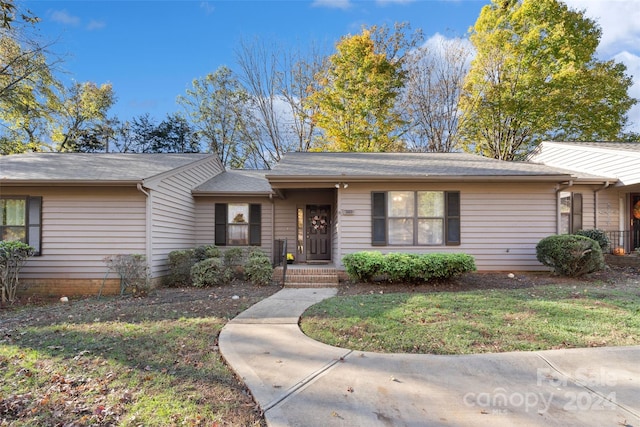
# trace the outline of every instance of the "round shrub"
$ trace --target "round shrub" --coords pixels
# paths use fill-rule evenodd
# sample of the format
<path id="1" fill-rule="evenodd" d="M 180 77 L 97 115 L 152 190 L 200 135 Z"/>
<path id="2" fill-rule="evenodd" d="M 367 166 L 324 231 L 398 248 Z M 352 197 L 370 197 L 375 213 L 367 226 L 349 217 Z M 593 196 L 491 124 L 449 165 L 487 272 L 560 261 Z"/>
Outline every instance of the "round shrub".
<path id="1" fill-rule="evenodd" d="M 590 229 L 586 230 L 579 230 L 574 234 L 590 238 L 596 241 L 599 245 L 602 251 L 605 252 L 609 246 L 610 242 L 608 237 L 605 231 L 598 229 Z"/>
<path id="2" fill-rule="evenodd" d="M 244 267 L 244 271 L 246 276 L 249 281 L 257 285 L 268 285 L 271 283 L 273 274 L 273 269 L 268 257 L 261 251 L 255 251 L 250 254 L 249 258 Z"/>
<path id="3" fill-rule="evenodd" d="M 598 242 L 588 237 L 577 235 L 553 235 L 541 240 L 536 247 L 536 254 L 538 261 L 547 266 L 552 267 L 556 274 L 567 276 L 578 276 L 601 270 L 605 267 L 603 254 Z"/>
<path id="4" fill-rule="evenodd" d="M 194 265 L 191 270 L 191 275 L 194 287 L 216 286 L 228 284 L 233 279 L 233 273 L 224 263 L 221 258 L 210 258 L 199 262 Z"/>

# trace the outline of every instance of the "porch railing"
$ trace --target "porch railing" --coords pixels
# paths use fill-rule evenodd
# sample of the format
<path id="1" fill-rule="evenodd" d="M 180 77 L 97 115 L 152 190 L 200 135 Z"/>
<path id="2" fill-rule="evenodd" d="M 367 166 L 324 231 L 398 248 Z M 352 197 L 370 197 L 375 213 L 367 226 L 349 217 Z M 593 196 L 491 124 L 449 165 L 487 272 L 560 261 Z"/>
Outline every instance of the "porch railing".
<path id="1" fill-rule="evenodd" d="M 274 242 L 274 249 L 273 253 L 274 255 L 273 266 L 282 266 L 282 283 L 284 284 L 286 282 L 287 264 L 287 239 L 279 239 Z"/>
<path id="2" fill-rule="evenodd" d="M 620 247 L 624 248 L 625 252 L 628 253 L 633 252 L 636 248 L 640 247 L 640 229 L 636 230 L 612 231 L 607 231 L 606 234 L 609 239 L 610 244 L 608 249 L 611 254 L 615 248 Z"/>

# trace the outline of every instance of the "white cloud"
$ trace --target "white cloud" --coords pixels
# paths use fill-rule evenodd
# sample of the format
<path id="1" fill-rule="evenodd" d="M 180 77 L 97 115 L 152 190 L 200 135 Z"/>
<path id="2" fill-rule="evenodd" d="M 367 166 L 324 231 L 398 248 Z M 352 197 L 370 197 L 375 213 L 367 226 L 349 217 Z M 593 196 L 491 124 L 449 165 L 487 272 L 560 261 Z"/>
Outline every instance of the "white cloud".
<path id="1" fill-rule="evenodd" d="M 200 4 L 200 8 L 205 11 L 205 15 L 209 15 L 215 11 L 215 6 L 208 1 L 201 1 Z"/>
<path id="2" fill-rule="evenodd" d="M 613 59 L 627 65 L 627 74 L 633 77 L 633 84 L 628 93 L 635 98 L 640 99 L 640 0 L 565 0 L 566 4 L 573 9 L 584 10 L 587 17 L 595 20 L 600 26 L 602 30 L 601 44 L 598 48 L 598 54 L 600 58 L 606 60 Z M 636 105 L 628 112 L 631 124 L 630 130 L 640 133 L 640 106 Z"/>
<path id="3" fill-rule="evenodd" d="M 602 0 L 598 1 L 590 0 L 566 0 L 565 3 L 573 9 L 585 10 L 586 16 L 595 20 L 600 26 L 602 30 L 602 36 L 599 51 L 605 55 L 614 55 L 622 50 L 627 49 L 638 51 L 640 48 L 640 0 Z"/>
<path id="4" fill-rule="evenodd" d="M 635 54 L 625 51 L 616 55 L 614 59 L 618 62 L 625 64 L 627 68 L 627 74 L 634 77 L 634 85 L 629 90 L 629 94 L 640 101 L 640 55 Z M 630 129 L 640 133 L 640 105 L 638 104 L 631 108 L 628 114 L 631 126 Z"/>
<path id="5" fill-rule="evenodd" d="M 324 7 L 328 8 L 341 9 L 345 10 L 350 8 L 352 5 L 350 0 L 314 0 L 312 4 L 313 7 Z"/>
<path id="6" fill-rule="evenodd" d="M 87 24 L 86 29 L 90 31 L 99 30 L 100 30 L 106 27 L 106 23 L 104 21 L 92 20 Z"/>
<path id="7" fill-rule="evenodd" d="M 80 24 L 80 18 L 76 16 L 71 15 L 65 10 L 57 10 L 51 12 L 50 16 L 51 16 L 52 21 L 63 24 L 68 25 L 76 26 Z"/>

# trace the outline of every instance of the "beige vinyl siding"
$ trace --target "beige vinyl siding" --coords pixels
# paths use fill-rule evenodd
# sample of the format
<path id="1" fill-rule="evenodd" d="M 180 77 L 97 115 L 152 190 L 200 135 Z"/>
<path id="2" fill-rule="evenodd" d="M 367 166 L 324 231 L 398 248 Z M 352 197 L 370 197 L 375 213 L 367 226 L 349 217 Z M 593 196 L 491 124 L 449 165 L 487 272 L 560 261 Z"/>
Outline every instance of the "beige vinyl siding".
<path id="1" fill-rule="evenodd" d="M 196 210 L 194 198 L 191 194 L 191 190 L 221 172 L 219 163 L 212 160 L 197 165 L 182 169 L 154 180 L 149 183 L 151 202 L 151 242 L 153 255 L 150 264 L 152 278 L 168 275 L 168 254 L 173 250 L 196 247 Z"/>
<path id="2" fill-rule="evenodd" d="M 341 246 L 333 258 L 337 262 L 348 253 L 364 250 L 378 250 L 384 253 L 398 251 L 419 253 L 430 252 L 463 252 L 474 256 L 479 270 L 541 270 L 545 269 L 535 258 L 535 246 L 542 238 L 556 233 L 556 192 L 552 183 L 540 184 L 493 184 L 489 183 L 463 184 L 400 184 L 378 185 L 352 184 L 340 194 L 340 209 L 353 210 L 354 215 L 340 215 Z M 371 191 L 387 191 L 392 190 L 416 190 L 461 191 L 461 234 L 462 244 L 458 246 L 371 246 Z"/>
<path id="3" fill-rule="evenodd" d="M 256 197 L 250 198 L 243 198 L 235 197 L 231 198 L 204 196 L 198 196 L 195 203 L 196 221 L 196 245 L 210 245 L 214 244 L 215 238 L 215 203 L 238 203 L 261 204 L 261 244 L 260 248 L 272 259 L 273 238 L 273 217 L 272 210 L 273 204 L 269 199 Z"/>
<path id="4" fill-rule="evenodd" d="M 39 188 L 25 187 L 14 188 L 2 187 L 2 196 L 15 195 L 43 196 L 42 217 L 42 256 L 31 258 L 21 272 L 21 279 L 103 279 L 107 270 L 103 259 L 109 255 L 123 253 L 145 254 L 145 196 L 134 187 L 109 188 L 93 187 L 55 187 Z"/>
<path id="5" fill-rule="evenodd" d="M 531 160 L 537 163 L 543 163 L 547 165 L 607 177 L 617 177 L 625 185 L 640 183 L 640 169 L 638 165 L 640 161 L 640 152 L 625 150 L 617 150 L 586 146 L 544 142 Z"/>

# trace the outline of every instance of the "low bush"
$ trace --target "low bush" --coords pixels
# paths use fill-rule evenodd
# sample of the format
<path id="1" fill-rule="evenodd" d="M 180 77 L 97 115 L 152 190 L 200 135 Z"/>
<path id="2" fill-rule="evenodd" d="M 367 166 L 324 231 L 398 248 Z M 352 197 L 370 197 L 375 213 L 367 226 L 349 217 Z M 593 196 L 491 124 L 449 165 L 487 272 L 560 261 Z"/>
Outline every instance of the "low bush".
<path id="1" fill-rule="evenodd" d="M 189 286 L 192 284 L 191 269 L 196 263 L 211 258 L 219 258 L 223 255 L 219 248 L 213 245 L 204 245 L 189 249 L 176 250 L 169 253 L 168 258 L 169 269 L 170 271 L 167 283 L 170 286 Z"/>
<path id="2" fill-rule="evenodd" d="M 117 254 L 108 256 L 103 259 L 106 264 L 107 268 L 120 276 L 120 295 L 124 295 L 125 291 L 130 291 L 132 294 L 146 296 L 151 288 L 151 285 L 146 257 L 140 254 Z"/>
<path id="3" fill-rule="evenodd" d="M 598 229 L 589 229 L 585 230 L 579 230 L 574 234 L 590 238 L 596 241 L 599 245 L 602 251 L 605 252 L 609 246 L 610 242 L 608 237 L 605 231 Z"/>
<path id="4" fill-rule="evenodd" d="M 536 247 L 536 255 L 538 260 L 543 264 L 552 268 L 556 274 L 567 276 L 577 276 L 601 270 L 605 267 L 603 254 L 600 246 L 598 242 L 588 237 L 577 235 L 552 235 L 541 240 Z"/>
<path id="5" fill-rule="evenodd" d="M 248 260 L 245 264 L 244 268 L 244 272 L 248 280 L 257 285 L 268 285 L 271 283 L 273 274 L 273 269 L 270 261 L 267 255 L 263 251 L 250 251 Z"/>
<path id="6" fill-rule="evenodd" d="M 202 245 L 193 249 L 193 255 L 194 263 L 202 261 L 206 259 L 213 258 L 219 258 L 223 255 L 221 251 L 216 245 Z"/>
<path id="7" fill-rule="evenodd" d="M 230 268 L 225 264 L 221 258 L 210 258 L 194 264 L 191 270 L 192 285 L 196 287 L 218 286 L 228 284 L 233 278 L 233 274 Z"/>
<path id="8" fill-rule="evenodd" d="M 169 271 L 170 271 L 168 281 L 169 286 L 186 286 L 191 285 L 192 281 L 191 276 L 191 269 L 195 263 L 194 250 L 192 249 L 185 249 L 183 250 L 176 250 L 169 253 L 168 257 Z"/>
<path id="9" fill-rule="evenodd" d="M 384 257 L 380 252 L 374 251 L 364 251 L 345 255 L 342 260 L 344 266 L 348 275 L 351 279 L 356 281 L 367 282 L 371 280 L 376 276 L 381 275 L 385 264 Z"/>
<path id="10" fill-rule="evenodd" d="M 384 255 L 378 252 L 368 252 L 364 251 L 346 255 L 342 261 L 350 280 L 369 282 L 376 277 L 382 277 L 392 282 L 415 283 L 423 283 L 432 280 L 447 279 L 476 269 L 475 262 L 472 256 L 459 253 L 429 253 L 425 254 L 391 253 Z"/>
<path id="11" fill-rule="evenodd" d="M 2 295 L 1 300 L 3 304 L 7 302 L 12 303 L 16 300 L 17 287 L 19 282 L 19 272 L 27 261 L 34 253 L 34 248 L 25 243 L 18 241 L 0 241 L 0 286 Z"/>

